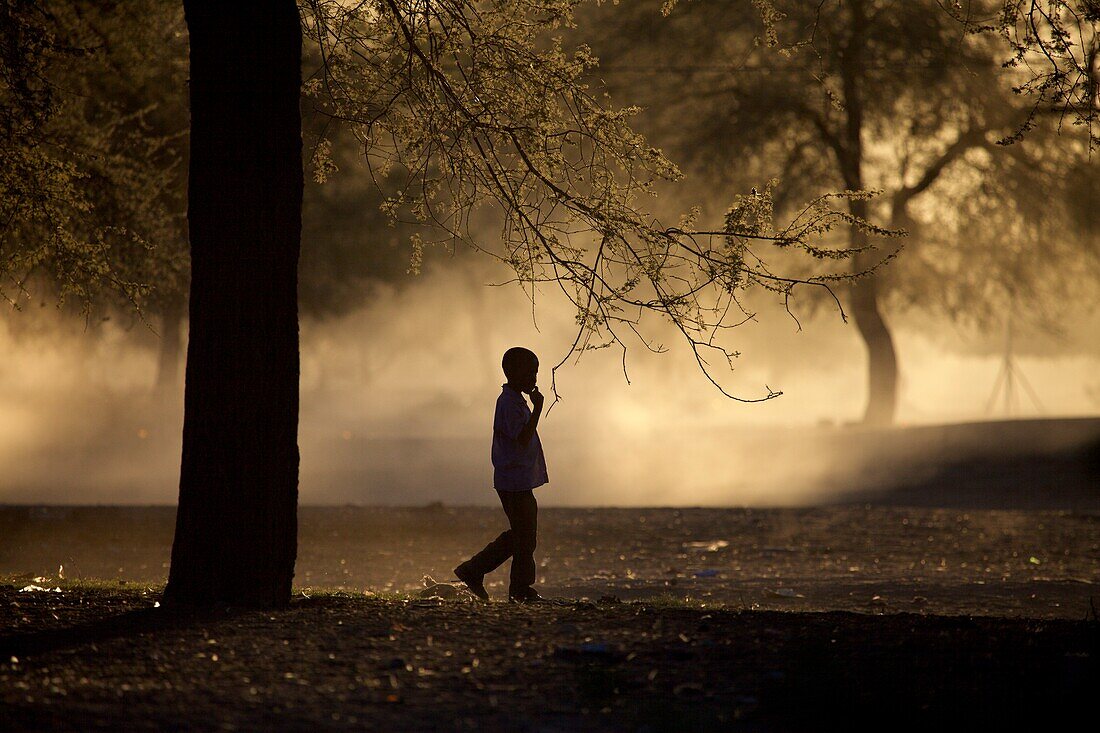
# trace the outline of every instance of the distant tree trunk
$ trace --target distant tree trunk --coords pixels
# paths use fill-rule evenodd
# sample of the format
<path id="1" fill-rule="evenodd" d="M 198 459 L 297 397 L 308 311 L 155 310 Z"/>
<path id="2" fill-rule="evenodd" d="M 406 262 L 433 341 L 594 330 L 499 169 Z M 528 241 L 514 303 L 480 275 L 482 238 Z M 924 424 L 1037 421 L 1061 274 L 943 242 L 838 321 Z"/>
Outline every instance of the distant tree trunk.
<path id="1" fill-rule="evenodd" d="M 161 316 L 156 382 L 156 391 L 165 392 L 176 388 L 178 378 L 181 347 L 181 335 L 183 315 L 181 304 L 171 304 L 165 308 Z"/>
<path id="2" fill-rule="evenodd" d="M 185 410 L 179 503 L 166 602 L 177 605 L 279 605 L 289 603 L 296 552 L 298 455 L 297 440 L 299 361 L 296 272 L 300 249 L 302 188 L 300 93 L 301 28 L 295 0 L 220 3 L 184 0 L 190 42 L 191 123 L 188 214 L 191 246 L 190 328 L 185 383 Z"/>
<path id="3" fill-rule="evenodd" d="M 867 401 L 862 423 L 872 425 L 888 425 L 893 422 L 897 398 L 897 359 L 892 337 L 879 309 L 877 276 L 871 275 L 854 282 L 850 290 L 849 309 L 868 352 L 867 375 Z M 867 22 L 865 0 L 848 0 L 851 13 L 851 34 L 846 46 L 841 66 L 845 108 L 847 118 L 841 163 L 846 184 L 850 190 L 861 190 L 864 185 L 862 178 L 862 136 L 863 106 L 861 83 L 863 55 Z M 864 271 L 875 263 L 877 256 L 874 252 L 853 257 L 853 265 L 856 272 Z M 869 241 L 866 232 L 856 226 L 850 228 L 850 243 L 853 248 L 866 247 Z M 850 213 L 862 219 L 869 217 L 866 200 L 851 200 Z"/>
<path id="4" fill-rule="evenodd" d="M 878 299 L 879 294 L 877 276 L 871 275 L 853 283 L 849 299 L 849 308 L 856 326 L 867 348 L 867 400 L 862 423 L 869 425 L 883 426 L 892 424 L 896 412 L 898 375 L 896 351 L 891 333 L 882 315 Z M 861 262 L 867 268 L 875 262 L 874 258 L 855 257 L 857 268 Z M 858 236 L 852 246 L 860 246 Z"/>

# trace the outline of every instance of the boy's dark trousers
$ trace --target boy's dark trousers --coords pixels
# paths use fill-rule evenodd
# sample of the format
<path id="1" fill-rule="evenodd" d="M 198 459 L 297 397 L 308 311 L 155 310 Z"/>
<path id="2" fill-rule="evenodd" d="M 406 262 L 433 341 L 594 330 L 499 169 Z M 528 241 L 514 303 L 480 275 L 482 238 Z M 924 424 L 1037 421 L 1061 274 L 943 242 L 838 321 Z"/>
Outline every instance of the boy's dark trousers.
<path id="1" fill-rule="evenodd" d="M 535 580 L 535 564 L 533 555 L 537 544 L 537 504 L 533 490 L 521 491 L 497 491 L 509 521 L 510 527 L 463 565 L 478 575 L 484 575 L 496 569 L 511 557 L 509 596 L 520 595 L 532 586 Z"/>

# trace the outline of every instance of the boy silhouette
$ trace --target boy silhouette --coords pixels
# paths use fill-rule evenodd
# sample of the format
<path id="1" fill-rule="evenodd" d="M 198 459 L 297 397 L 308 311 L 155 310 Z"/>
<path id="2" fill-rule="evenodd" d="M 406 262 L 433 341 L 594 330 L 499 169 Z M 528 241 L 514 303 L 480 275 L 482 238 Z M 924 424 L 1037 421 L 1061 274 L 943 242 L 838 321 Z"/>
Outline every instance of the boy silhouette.
<path id="1" fill-rule="evenodd" d="M 510 527 L 469 560 L 455 568 L 454 573 L 481 600 L 490 600 L 483 582 L 485 574 L 493 571 L 511 557 L 509 600 L 516 602 L 536 602 L 543 599 L 533 587 L 535 579 L 534 551 L 537 543 L 537 503 L 532 490 L 548 482 L 545 460 L 537 429 L 545 398 L 537 389 L 538 358 L 534 353 L 522 347 L 514 347 L 505 351 L 501 365 L 507 380 L 496 403 L 491 456 L 494 469 L 494 485 L 506 514 Z M 532 400 L 530 409 L 523 397 L 524 393 Z"/>

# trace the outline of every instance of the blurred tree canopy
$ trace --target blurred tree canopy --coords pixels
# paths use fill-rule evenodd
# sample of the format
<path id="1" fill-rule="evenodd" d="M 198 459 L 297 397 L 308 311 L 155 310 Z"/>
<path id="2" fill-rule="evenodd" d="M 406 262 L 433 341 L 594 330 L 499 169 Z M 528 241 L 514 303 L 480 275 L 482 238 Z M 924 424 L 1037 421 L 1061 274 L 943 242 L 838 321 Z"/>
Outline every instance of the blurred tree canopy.
<path id="1" fill-rule="evenodd" d="M 1073 0 L 1046 3 L 898 3 L 866 0 L 817 5 L 763 1 L 732 10 L 728 2 L 663 2 L 663 22 L 654 4 L 609 5 L 583 22 L 609 67 L 596 73 L 595 52 L 558 48 L 546 93 L 600 72 L 624 98 L 648 103 L 646 125 L 689 167 L 708 166 L 734 189 L 757 183 L 764 192 L 737 199 L 742 210 L 726 223 L 797 212 L 796 203 L 835 188 L 882 188 L 893 193 L 872 203 L 854 197 L 848 213 L 912 231 L 905 258 L 851 289 L 851 309 L 884 373 L 890 373 L 892 343 L 878 307 L 939 308 L 957 318 L 985 321 L 998 316 L 998 300 L 967 284 L 956 250 L 960 239 L 1006 277 L 1055 279 L 1073 268 L 1037 268 L 1023 247 L 1067 212 L 1029 204 L 1038 185 L 1049 191 L 1068 164 L 1076 170 L 1078 212 L 1088 212 L 1092 166 L 1065 162 L 1078 143 L 1026 141 L 1067 120 L 1086 127 L 1095 143 L 1097 55 L 1095 2 Z M 605 235 L 639 228 L 652 181 L 679 176 L 675 167 L 624 127 L 636 109 L 603 107 L 598 93 L 586 91 L 571 101 L 581 129 L 552 129 L 561 99 L 534 106 L 520 116 L 538 122 L 504 129 L 489 118 L 495 106 L 515 103 L 501 83 L 525 86 L 543 81 L 501 66 L 521 49 L 509 35 L 533 30 L 512 19 L 486 31 L 466 23 L 463 2 L 414 9 L 403 26 L 384 20 L 404 6 L 380 1 L 354 7 L 304 0 L 307 81 L 307 156 L 325 184 L 308 186 L 300 290 L 304 314 L 338 314 L 364 301 L 373 278 L 397 278 L 416 265 L 430 239 L 473 242 L 511 266 L 529 286 L 554 280 L 578 309 L 579 349 L 619 343 L 618 332 L 637 330 L 640 311 L 658 311 L 680 326 L 698 355 L 713 348 L 715 317 L 737 304 L 720 296 L 703 304 L 692 289 L 661 292 L 647 276 L 655 257 L 666 265 L 707 260 L 672 243 L 698 222 L 655 228 L 657 244 L 640 258 L 597 245 L 595 262 L 619 271 L 622 277 L 605 277 L 569 259 L 548 256 L 558 242 L 574 248 L 586 223 Z M 34 273 L 65 299 L 135 305 L 177 326 L 188 277 L 182 163 L 186 157 L 185 38 L 179 4 L 165 0 L 144 0 L 136 12 L 120 13 L 117 6 L 5 0 L 0 6 L 4 63 L 2 135 L 0 293 L 16 304 Z M 614 152 L 601 162 L 634 176 L 624 188 L 606 175 L 562 196 L 546 180 L 584 178 L 560 153 L 602 146 Z M 823 274 L 797 260 L 781 275 L 743 263 L 733 290 L 755 284 L 787 294 L 794 281 Z M 505 249 L 497 250 L 463 229 L 460 216 L 502 201 Z M 567 32 L 580 1 L 542 4 L 534 12 L 546 43 Z M 872 251 L 858 226 L 847 245 L 851 273 L 865 273 L 894 248 Z M 517 179 L 488 177 L 475 158 L 502 154 L 499 163 L 521 163 Z M 784 245 L 816 233 L 802 223 L 756 229 Z M 954 201 L 958 216 L 930 227 L 928 198 Z M 982 229 L 972 217 L 994 204 L 1017 207 L 1016 216 L 996 213 L 1001 226 Z M 857 9 L 864 8 L 859 64 L 850 56 Z M 591 191 L 632 202 L 617 212 L 601 210 Z M 377 176 L 329 175 L 366 159 Z M 994 155 L 998 135 L 1023 141 L 1011 155 Z M 1009 231 L 1020 257 L 995 257 Z M 557 149 L 530 144 L 536 134 L 561 143 Z M 391 76 L 403 66 L 409 70 L 426 61 L 420 76 Z M 753 262 L 752 240 L 741 240 L 739 256 Z M 661 284 L 706 274 L 714 262 Z M 997 75 L 994 66 L 1007 59 L 1016 75 Z M 449 119 L 425 104 L 450 104 Z M 399 219 L 432 228 L 389 227 Z M 849 121 L 863 130 L 854 147 Z M 848 92 L 858 95 L 862 105 L 845 105 Z M 1071 249 L 1077 240 L 1059 238 L 1056 246 Z M 521 160 L 520 148 L 543 157 Z M 778 187 L 759 185 L 778 174 Z M 476 87 L 483 97 L 460 97 Z M 633 81 L 622 74 L 634 63 Z"/>
<path id="2" fill-rule="evenodd" d="M 1095 0 L 1006 0 L 997 3 L 968 1 L 941 5 L 968 33 L 999 36 L 1012 52 L 1003 65 L 1013 71 L 1013 90 L 1031 102 L 1030 114 L 1010 138 L 1017 141 L 1031 129 L 1035 120 L 1052 114 L 1057 117 L 1059 126 L 1067 123 L 1084 129 L 1091 150 L 1100 145 L 1100 37 L 1100 3 Z"/>
<path id="3" fill-rule="evenodd" d="M 4 2 L 0 7 L 0 42 L 4 59 L 0 132 L 0 216 L 5 224 L 0 239 L 0 294 L 16 307 L 30 295 L 26 287 L 33 281 L 56 292 L 62 301 L 72 298 L 85 308 L 100 298 L 137 305 L 153 302 L 153 281 L 167 292 L 180 289 L 176 281 L 186 269 L 183 209 L 179 194 L 183 173 L 179 149 L 187 121 L 182 107 L 158 104 L 165 95 L 183 101 L 175 80 L 182 79 L 181 14 L 165 17 L 163 2 L 141 2 L 134 17 L 152 14 L 158 23 L 136 23 L 127 15 L 73 3 Z"/>
<path id="4" fill-rule="evenodd" d="M 1 93 L 7 99 L 28 101 L 8 109 L 14 121 L 5 127 L 0 152 L 12 165 L 4 165 L 3 203 L 10 224 L 0 240 L 0 292 L 17 311 L 31 300 L 55 300 L 67 310 L 77 310 L 90 324 L 113 313 L 154 319 L 161 336 L 160 380 L 173 381 L 180 350 L 180 328 L 189 274 L 185 213 L 186 205 L 187 107 L 186 102 L 187 40 L 180 6 L 160 0 L 140 0 L 121 12 L 117 5 L 68 2 L 3 3 L 3 33 L 9 78 Z"/>
<path id="5" fill-rule="evenodd" d="M 406 281 L 410 260 L 408 242 L 413 230 L 407 226 L 396 226 L 382 211 L 386 191 L 393 184 L 372 179 L 363 164 L 363 146 L 347 130 L 327 124 L 329 118 L 311 112 L 312 101 L 304 98 L 304 134 L 307 164 L 320 144 L 328 166 L 321 181 L 313 175 L 306 180 L 303 204 L 302 254 L 299 266 L 299 301 L 303 315 L 319 319 L 343 315 L 370 300 L 378 283 L 400 283 Z M 311 58 L 307 57 L 306 69 L 311 68 Z"/>
<path id="6" fill-rule="evenodd" d="M 1000 321 L 1012 300 L 1035 317 L 1040 306 L 1075 284 L 1089 267 L 1083 229 L 1075 226 L 1066 206 L 1083 189 L 1071 182 L 1070 170 L 1087 177 L 1089 136 L 1059 129 L 1057 116 L 1035 114 L 1035 101 L 1012 89 L 1020 74 L 1001 68 L 1009 53 L 1001 34 L 972 29 L 934 2 L 855 0 L 824 4 L 770 2 L 763 19 L 731 13 L 726 2 L 678 3 L 664 19 L 658 2 L 602 10 L 592 28 L 614 25 L 599 74 L 614 92 L 647 104 L 646 129 L 656 140 L 673 145 L 674 156 L 718 190 L 754 178 L 779 178 L 771 193 L 778 211 L 797 210 L 799 200 L 834 188 L 881 190 L 877 199 L 852 198 L 851 213 L 909 233 L 898 259 L 868 275 L 872 251 L 860 229 L 849 230 L 849 246 L 861 252 L 849 261 L 857 278 L 847 290 L 848 308 L 869 351 L 866 422 L 891 422 L 896 404 L 897 357 L 884 311 L 938 312 L 960 322 L 984 326 Z"/>
<path id="7" fill-rule="evenodd" d="M 186 226 L 186 164 L 188 151 L 187 34 L 181 4 L 174 0 L 142 0 L 136 4 L 91 4 L 68 0 L 33 3 L 6 1 L 0 4 L 0 36 L 5 60 L 0 118 L 0 154 L 2 158 L 0 216 L 8 224 L 0 236 L 0 294 L 17 310 L 31 301 L 56 301 L 91 324 L 112 315 L 146 318 L 159 335 L 158 385 L 176 387 L 190 270 Z M 407 233 L 391 227 L 379 208 L 383 198 L 369 178 L 350 174 L 307 186 L 300 299 L 305 314 L 321 317 L 343 313 L 368 299 L 373 281 L 399 279 L 408 268 Z M 324 129 L 332 135 L 332 156 L 350 170 L 362 155 L 360 143 L 315 116 L 307 118 L 306 137 L 316 139 Z M 304 65 L 316 67 L 321 63 L 315 51 L 304 54 Z"/>

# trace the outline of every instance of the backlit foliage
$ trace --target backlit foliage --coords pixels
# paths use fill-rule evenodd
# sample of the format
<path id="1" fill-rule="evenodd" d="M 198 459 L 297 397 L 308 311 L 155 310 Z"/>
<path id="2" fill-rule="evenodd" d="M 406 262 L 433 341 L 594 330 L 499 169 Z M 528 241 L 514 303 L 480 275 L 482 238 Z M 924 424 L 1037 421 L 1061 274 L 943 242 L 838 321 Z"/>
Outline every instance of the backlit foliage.
<path id="1" fill-rule="evenodd" d="M 1010 50 L 997 32 L 971 33 L 936 0 L 840 0 L 824 4 L 774 0 L 769 20 L 780 45 L 775 50 L 752 40 L 762 32 L 759 18 L 729 15 L 718 0 L 681 1 L 667 18 L 657 18 L 660 0 L 604 9 L 593 28 L 612 28 L 604 45 L 604 76 L 619 94 L 638 89 L 649 129 L 671 148 L 678 159 L 718 191 L 723 184 L 776 176 L 780 181 L 763 194 L 781 217 L 801 208 L 801 200 L 831 188 L 864 186 L 884 192 L 866 205 L 869 219 L 909 233 L 896 260 L 875 274 L 882 309 L 892 318 L 908 318 L 907 327 L 942 329 L 942 316 L 983 333 L 1002 324 L 1011 301 L 1027 325 L 1047 329 L 1070 309 L 1079 310 L 1095 278 L 1081 275 L 1085 265 L 1096 271 L 1096 256 L 1087 257 L 1089 227 L 1067 215 L 1066 201 L 1081 201 L 1089 189 L 1087 139 L 1081 128 L 1057 126 L 1061 112 L 1035 115 L 1021 145 L 997 145 L 1030 118 L 1034 101 L 1012 90 L 1022 71 L 1001 68 Z M 816 273 L 837 263 L 787 260 L 787 270 Z M 811 304 L 832 306 L 830 299 L 801 298 L 798 312 L 812 314 Z M 850 124 L 859 125 L 858 146 L 849 135 Z M 860 65 L 845 64 L 852 51 L 859 53 Z M 856 9 L 864 10 L 857 43 Z M 654 39 L 644 45 L 630 42 L 639 36 Z M 985 4 L 988 12 L 1000 11 L 1001 3 Z M 852 259 L 853 272 L 863 263 Z"/>
<path id="2" fill-rule="evenodd" d="M 5 61 L 0 68 L 0 225 L 0 296 L 14 304 L 13 296 L 23 289 L 27 276 L 37 268 L 48 268 L 63 298 L 69 294 L 86 295 L 110 272 L 105 242 L 99 232 L 87 237 L 80 229 L 77 222 L 88 213 L 92 205 L 81 188 L 82 171 L 66 156 L 57 154 L 48 128 L 62 106 L 56 90 L 45 79 L 47 67 L 51 62 L 76 59 L 83 53 L 57 37 L 54 23 L 45 11 L 31 3 L 5 2 L 0 7 L 0 53 Z"/>
<path id="3" fill-rule="evenodd" d="M 1032 115 L 1002 143 L 1015 142 L 1031 129 L 1037 116 L 1053 114 L 1073 125 L 1083 126 L 1088 132 L 1091 149 L 1100 144 L 1100 130 L 1096 127 L 1100 114 L 1100 32 L 1100 2 L 1096 0 L 1003 0 L 997 3 L 956 2 L 943 5 L 969 32 L 995 34 L 1005 41 L 1011 53 L 1004 65 L 1019 72 L 1014 91 L 1032 99 Z"/>
<path id="4" fill-rule="evenodd" d="M 464 0 L 375 0 L 354 4 L 316 0 L 303 6 L 305 32 L 322 50 L 322 64 L 305 89 L 335 122 L 350 126 L 361 141 L 366 159 L 379 178 L 399 176 L 405 183 L 382 207 L 392 219 L 418 222 L 444 234 L 435 241 L 473 246 L 509 265 L 534 302 L 541 283 L 557 288 L 576 307 L 578 331 L 571 353 L 613 345 L 626 349 L 624 338 L 633 335 L 654 351 L 664 348 L 647 340 L 642 325 L 647 313 L 669 320 L 687 340 L 705 373 L 712 358 L 727 367 L 736 353 L 723 344 L 722 333 L 751 317 L 738 300 L 743 289 L 759 285 L 787 295 L 801 282 L 823 287 L 839 273 L 801 280 L 770 271 L 758 247 L 798 249 L 816 258 L 845 259 L 854 251 L 823 247 L 820 237 L 834 227 L 853 223 L 888 234 L 833 208 L 832 200 L 866 194 L 849 192 L 814 199 L 790 222 L 776 223 L 766 194 L 738 198 L 724 228 L 698 228 L 690 215 L 674 228 L 661 223 L 648 209 L 657 183 L 681 178 L 677 167 L 629 126 L 635 108 L 618 106 L 589 87 L 587 79 L 598 60 L 587 46 L 567 47 L 561 38 L 572 25 L 580 0 L 502 0 L 479 4 Z M 502 223 L 499 248 L 477 236 L 489 216 Z M 427 238 L 414 241 L 410 269 L 416 270 Z M 323 177 L 331 173 L 331 165 L 322 156 L 313 163 Z"/>
<path id="5" fill-rule="evenodd" d="M 184 213 L 187 117 L 185 102 L 186 46 L 181 7 L 163 0 L 144 0 L 130 4 L 126 13 L 69 2 L 5 2 L 0 5 L 0 40 L 4 61 L 0 91 L 0 296 L 18 309 L 34 290 L 52 292 L 62 304 L 71 299 L 88 312 L 94 304 L 105 306 L 120 302 L 131 312 L 135 306 L 156 310 L 170 301 L 177 302 L 186 288 L 188 267 Z"/>
<path id="6" fill-rule="evenodd" d="M 304 31 L 321 52 L 321 62 L 304 89 L 334 121 L 353 131 L 387 194 L 394 179 L 405 183 L 382 204 L 386 216 L 435 227 L 449 244 L 466 243 L 508 263 L 534 300 L 540 283 L 559 288 L 575 305 L 580 328 L 574 350 L 620 345 L 649 312 L 664 317 L 679 329 L 706 370 L 708 354 L 727 362 L 735 353 L 721 344 L 720 333 L 752 315 L 741 308 L 739 294 L 756 286 L 786 295 L 799 283 L 827 285 L 854 250 L 824 246 L 820 236 L 841 224 L 891 234 L 837 211 L 837 198 L 863 197 L 863 192 L 819 197 L 804 205 L 776 204 L 773 184 L 735 199 L 723 226 L 710 230 L 688 213 L 676 227 L 660 223 L 649 211 L 656 183 L 680 178 L 679 169 L 630 127 L 635 108 L 616 106 L 586 83 L 598 63 L 590 48 L 565 43 L 581 0 L 365 0 L 301 0 Z M 59 297 L 87 304 L 104 297 L 147 306 L 184 290 L 187 266 L 180 195 L 186 119 L 177 99 L 148 102 L 150 89 L 182 89 L 181 14 L 177 3 L 152 0 L 129 5 L 125 14 L 74 2 L 0 1 L 0 295 L 17 306 L 31 278 L 49 283 Z M 1094 145 L 1100 68 L 1096 31 L 1100 10 L 1095 0 L 1014 0 L 977 2 L 955 0 L 921 12 L 948 14 L 967 30 L 1007 41 L 1005 59 L 1018 73 L 1016 89 L 1034 101 L 1033 115 L 1053 115 L 1086 127 Z M 748 0 L 724 11 L 728 19 L 757 26 L 744 43 L 787 58 L 815 54 L 816 24 L 789 38 L 779 31 L 789 9 L 773 0 Z M 829 268 L 798 267 L 804 280 L 768 269 L 764 257 L 773 247 L 798 253 Z M 337 172 L 324 140 L 311 161 L 317 181 Z M 490 218 L 503 223 L 500 248 L 475 235 Z M 417 271 L 431 230 L 411 242 L 410 271 Z M 797 212 L 792 221 L 775 223 L 773 210 Z M 1013 142 L 1034 123 L 1030 121 L 1005 138 Z M 820 89 L 831 93 L 831 78 L 821 77 Z M 667 0 L 662 9 L 670 14 L 678 2 Z"/>

